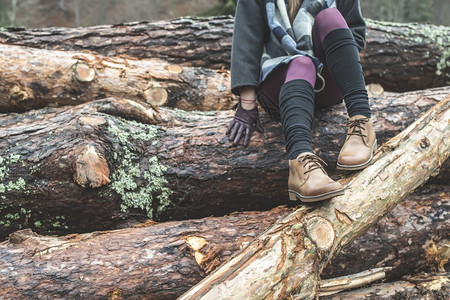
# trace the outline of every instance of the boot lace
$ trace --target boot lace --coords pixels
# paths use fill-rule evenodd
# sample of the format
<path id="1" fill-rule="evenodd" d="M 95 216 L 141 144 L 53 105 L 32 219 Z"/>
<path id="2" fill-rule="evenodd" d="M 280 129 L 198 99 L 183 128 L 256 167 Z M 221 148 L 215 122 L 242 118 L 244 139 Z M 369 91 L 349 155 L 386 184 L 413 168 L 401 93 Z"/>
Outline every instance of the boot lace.
<path id="1" fill-rule="evenodd" d="M 299 158 L 299 162 L 304 163 L 305 163 L 305 169 L 308 169 L 303 173 L 306 174 L 317 169 L 321 169 L 325 174 L 326 172 L 323 167 L 323 165 L 327 165 L 322 159 L 317 156 L 313 154 L 308 154 Z"/>
<path id="2" fill-rule="evenodd" d="M 368 135 L 363 134 L 363 131 L 366 129 L 362 126 L 370 120 L 368 118 L 364 118 L 362 119 L 358 119 L 350 121 L 348 124 L 350 131 L 348 134 L 349 135 L 356 135 L 361 137 L 365 137 Z"/>

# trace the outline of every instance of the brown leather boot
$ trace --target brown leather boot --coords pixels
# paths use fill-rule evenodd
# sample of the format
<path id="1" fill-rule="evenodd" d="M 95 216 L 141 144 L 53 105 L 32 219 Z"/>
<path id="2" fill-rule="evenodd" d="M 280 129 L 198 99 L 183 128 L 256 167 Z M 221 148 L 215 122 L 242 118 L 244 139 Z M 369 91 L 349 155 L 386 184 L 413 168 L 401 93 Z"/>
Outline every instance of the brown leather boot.
<path id="1" fill-rule="evenodd" d="M 377 142 L 372 120 L 362 115 L 357 115 L 349 119 L 348 126 L 348 130 L 346 140 L 339 154 L 337 164 L 337 169 L 344 170 L 357 170 L 362 169 L 369 165 L 373 158 L 373 155 L 376 150 Z"/>
<path id="2" fill-rule="evenodd" d="M 313 202 L 327 199 L 335 196 L 342 195 L 344 192 L 341 184 L 332 180 L 327 174 L 322 165 L 326 163 L 313 153 L 303 153 L 293 160 L 289 160 L 289 175 L 288 186 L 289 198 L 294 201 L 298 199 L 304 202 Z"/>

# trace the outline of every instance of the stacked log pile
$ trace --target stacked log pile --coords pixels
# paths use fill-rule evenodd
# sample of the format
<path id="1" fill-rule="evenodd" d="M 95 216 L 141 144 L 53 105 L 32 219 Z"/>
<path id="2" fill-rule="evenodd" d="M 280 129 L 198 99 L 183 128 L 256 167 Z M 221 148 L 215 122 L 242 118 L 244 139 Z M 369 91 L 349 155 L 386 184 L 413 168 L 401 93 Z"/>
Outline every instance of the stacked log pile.
<path id="1" fill-rule="evenodd" d="M 215 69 L 229 68 L 231 48 L 231 41 L 234 19 L 230 17 L 188 18 L 154 22 L 139 22 L 123 24 L 97 26 L 88 28 L 49 28 L 28 30 L 21 28 L 0 32 L 0 43 L 55 50 L 92 51 L 105 56 L 122 56 L 140 58 L 160 58 L 168 62 L 185 66 L 204 67 Z M 365 71 L 367 83 L 379 83 L 386 89 L 392 91 L 408 91 L 450 85 L 449 66 L 450 29 L 448 27 L 422 24 L 386 23 L 367 19 L 367 45 L 361 56 Z"/>
<path id="2" fill-rule="evenodd" d="M 448 225 L 449 175 L 449 138 L 450 66 L 446 57 L 450 28 L 419 24 L 386 24 L 369 21 L 368 44 L 362 55 L 368 82 L 377 82 L 390 91 L 418 90 L 401 93 L 386 92 L 371 96 L 377 138 L 382 146 L 373 165 L 363 172 L 345 173 L 335 170 L 334 165 L 345 136 L 346 113 L 343 104 L 316 112 L 313 135 L 314 150 L 328 163 L 330 175 L 346 185 L 346 195 L 311 207 L 288 201 L 286 191 L 288 166 L 280 124 L 263 115 L 265 134 L 254 134 L 248 147 L 232 147 L 225 136 L 225 130 L 233 115 L 228 109 L 234 101 L 229 89 L 229 57 L 233 18 L 217 17 L 135 23 L 75 29 L 8 30 L 0 33 L 0 237 L 0 298 L 116 298 L 175 299 L 183 294 L 182 299 L 210 298 L 212 294 L 232 298 L 312 298 L 338 292 L 347 284 L 384 277 L 390 281 L 382 287 L 388 293 L 417 297 L 428 289 L 430 297 L 447 297 L 449 283 L 443 275 L 449 256 Z M 352 294 L 378 297 L 375 286 L 372 290 L 359 289 Z M 424 278 L 416 274 L 424 271 L 437 273 Z"/>

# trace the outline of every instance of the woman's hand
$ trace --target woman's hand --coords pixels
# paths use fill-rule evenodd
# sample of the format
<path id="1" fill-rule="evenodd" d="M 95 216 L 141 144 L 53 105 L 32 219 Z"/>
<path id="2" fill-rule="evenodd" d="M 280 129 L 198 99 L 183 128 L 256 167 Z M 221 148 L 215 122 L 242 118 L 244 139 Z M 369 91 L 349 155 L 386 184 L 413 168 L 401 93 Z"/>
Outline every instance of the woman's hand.
<path id="1" fill-rule="evenodd" d="M 236 112 L 234 117 L 228 127 L 226 134 L 229 135 L 229 140 L 233 141 L 233 145 L 237 145 L 242 137 L 244 137 L 243 145 L 247 146 L 249 142 L 254 125 L 256 130 L 262 133 L 264 132 L 259 116 L 258 110 L 256 106 L 255 100 L 251 100 L 239 99 L 239 102 L 234 105 L 233 108 Z M 249 107 L 253 106 L 253 108 L 248 110 L 243 107 L 245 105 Z M 253 102 L 252 106 L 250 102 Z"/>

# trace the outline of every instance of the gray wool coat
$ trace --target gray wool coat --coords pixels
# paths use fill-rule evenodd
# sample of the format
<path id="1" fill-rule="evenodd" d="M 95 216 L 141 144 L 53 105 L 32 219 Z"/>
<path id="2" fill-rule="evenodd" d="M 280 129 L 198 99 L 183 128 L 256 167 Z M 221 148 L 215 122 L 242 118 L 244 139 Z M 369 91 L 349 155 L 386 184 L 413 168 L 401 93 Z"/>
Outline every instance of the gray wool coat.
<path id="1" fill-rule="evenodd" d="M 233 94 L 239 95 L 241 86 L 258 86 L 260 82 L 261 69 L 260 65 L 264 47 L 270 36 L 271 32 L 268 26 L 265 7 L 265 0 L 239 0 L 237 4 L 232 42 L 231 63 L 231 90 Z M 359 50 L 363 49 L 365 45 L 365 39 L 366 25 L 361 13 L 360 4 L 360 0 L 336 0 L 337 8 L 341 13 L 345 19 L 353 35 Z"/>

